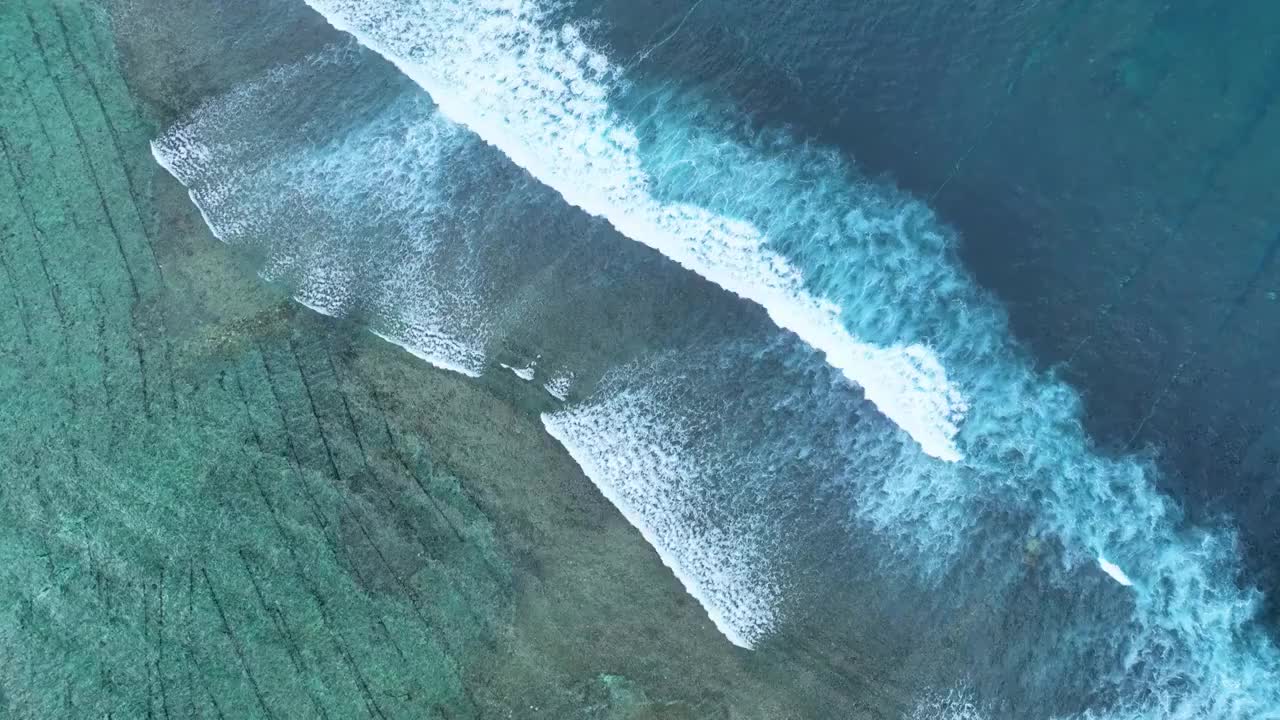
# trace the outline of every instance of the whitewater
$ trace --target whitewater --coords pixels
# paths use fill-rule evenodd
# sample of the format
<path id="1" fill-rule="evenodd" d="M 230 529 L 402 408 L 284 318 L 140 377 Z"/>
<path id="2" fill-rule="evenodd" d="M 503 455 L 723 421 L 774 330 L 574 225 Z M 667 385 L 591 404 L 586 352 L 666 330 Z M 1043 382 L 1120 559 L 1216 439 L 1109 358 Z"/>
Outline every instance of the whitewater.
<path id="1" fill-rule="evenodd" d="M 954 438 L 966 407 L 962 394 L 947 378 L 946 371 L 928 347 L 917 343 L 886 348 L 861 341 L 841 321 L 839 306 L 806 292 L 799 272 L 768 245 L 755 225 L 689 203 L 664 201 L 655 196 L 641 161 L 636 133 L 617 121 L 607 101 L 613 84 L 620 81 L 618 70 L 601 54 L 591 49 L 571 25 L 552 32 L 541 27 L 544 12 L 535 2 L 395 5 L 389 3 L 311 4 L 333 24 L 388 58 L 430 93 L 444 115 L 474 131 L 574 205 L 607 220 L 619 230 L 733 292 L 762 305 L 776 322 L 826 354 L 828 361 L 865 390 L 869 399 L 932 455 L 947 460 L 959 460 Z"/>
<path id="2" fill-rule="evenodd" d="M 447 160 L 477 136 L 573 204 L 714 283 L 763 307 L 775 322 L 818 351 L 896 427 L 877 428 L 871 418 L 842 432 L 863 437 L 832 452 L 831 480 L 841 482 L 840 462 L 880 476 L 876 485 L 856 484 L 855 527 L 875 530 L 924 582 L 982 550 L 984 507 L 1025 514 L 1031 534 L 1062 546 L 1050 579 L 1065 586 L 1107 583 L 1121 592 L 1101 633 L 1122 661 L 1097 679 L 1102 703 L 1083 717 L 1280 718 L 1280 656 L 1255 622 L 1258 593 L 1238 586 L 1236 550 L 1230 531 L 1186 527 L 1177 508 L 1154 489 L 1149 464 L 1099 454 L 1080 426 L 1079 398 L 1069 387 L 1034 371 L 1024 352 L 1011 340 L 998 306 L 976 289 L 950 252 L 951 235 L 922 204 L 862 178 L 839 154 L 806 146 L 776 132 L 745 136 L 729 111 L 675 85 L 631 78 L 551 8 L 523 0 L 418 3 L 313 1 L 308 4 L 389 60 L 427 91 L 436 104 L 410 103 L 384 115 L 400 128 L 408 115 L 420 118 L 410 134 L 380 126 L 353 134 L 346 151 L 287 165 L 299 207 L 324 207 L 324 186 L 346 176 L 356 162 L 393 161 L 405 147 L 416 157 L 392 165 L 413 181 L 398 187 L 375 176 L 365 197 L 379 197 L 379 220 L 405 230 L 404 247 L 391 246 L 372 286 L 339 262 L 341 240 L 354 232 L 340 204 L 330 213 L 334 242 L 299 253 L 297 238 L 269 250 L 268 278 L 292 280 L 301 301 L 331 315 L 373 308 L 371 328 L 434 362 L 473 375 L 483 371 L 493 284 L 423 229 L 466 220 L 450 216 L 453 201 L 423 196 L 422 173 L 445 179 L 465 164 Z M 728 516 L 717 507 L 737 477 L 752 485 L 786 481 L 787 473 L 764 462 L 732 457 L 738 413 L 707 410 L 676 370 L 691 358 L 675 355 L 667 363 L 619 367 L 586 399 L 543 416 L 548 430 L 660 553 L 731 641 L 750 648 L 784 624 L 786 537 L 768 530 L 768 494 L 732 493 Z M 216 234 L 225 239 L 267 236 L 293 222 L 278 201 L 253 200 L 255 192 L 287 182 L 273 169 L 286 150 L 259 153 L 259 167 L 216 154 L 218 116 L 247 104 L 243 96 L 170 131 L 153 146 L 158 160 L 187 186 Z M 746 364 L 695 378 L 707 389 L 754 372 Z M 794 446 L 798 437 L 781 427 L 760 430 L 764 448 Z M 812 414 L 830 425 L 846 403 L 834 401 Z M 453 278 L 423 289 L 422 276 Z M 400 254 L 413 261 L 394 273 Z"/>

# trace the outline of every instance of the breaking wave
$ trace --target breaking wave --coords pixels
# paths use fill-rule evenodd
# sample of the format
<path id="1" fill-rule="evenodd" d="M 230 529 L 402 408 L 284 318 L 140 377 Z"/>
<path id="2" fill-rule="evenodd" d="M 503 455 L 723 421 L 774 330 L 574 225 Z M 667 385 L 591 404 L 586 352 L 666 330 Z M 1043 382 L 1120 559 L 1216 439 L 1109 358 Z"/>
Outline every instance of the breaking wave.
<path id="1" fill-rule="evenodd" d="M 665 181 L 683 175 L 696 185 L 684 189 L 691 195 L 706 191 L 697 172 L 683 173 L 681 168 L 720 164 L 735 148 L 716 145 L 699 154 L 696 137 L 681 136 L 692 128 L 666 125 L 660 112 L 649 128 L 627 122 L 608 102 L 626 84 L 618 68 L 587 44 L 573 25 L 548 26 L 549 14 L 535 2 L 470 2 L 416 3 L 308 2 L 332 23 L 389 59 L 430 93 L 445 115 L 467 127 L 576 206 L 605 219 L 625 235 L 651 247 L 715 283 L 764 307 L 778 325 L 795 333 L 863 389 L 870 400 L 933 456 L 952 461 L 961 457 L 954 440 L 967 405 L 929 345 L 911 340 L 881 345 L 862 340 L 859 325 L 834 301 L 810 291 L 799 269 L 790 263 L 775 238 L 749 216 L 722 213 L 686 198 L 664 197 Z M 755 199 L 754 214 L 771 214 L 778 205 L 809 205 L 822 214 L 811 222 L 830 226 L 830 241 L 860 238 L 864 218 L 850 208 L 828 207 L 796 185 L 766 184 L 739 197 Z M 895 283 L 881 268 L 866 267 L 872 282 Z M 656 152 L 645 151 L 646 136 L 660 140 Z"/>

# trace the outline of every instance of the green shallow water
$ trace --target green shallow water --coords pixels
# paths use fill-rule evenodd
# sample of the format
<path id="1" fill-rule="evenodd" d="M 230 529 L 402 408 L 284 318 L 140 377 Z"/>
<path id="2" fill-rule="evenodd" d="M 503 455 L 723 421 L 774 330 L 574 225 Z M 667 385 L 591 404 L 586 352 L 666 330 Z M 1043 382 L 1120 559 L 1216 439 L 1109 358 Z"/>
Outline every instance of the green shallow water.
<path id="1" fill-rule="evenodd" d="M 607 503 L 519 401 L 516 380 L 473 381 L 432 368 L 350 324 L 312 314 L 254 277 L 250 264 L 211 237 L 180 187 L 155 165 L 147 149 L 161 111 L 134 99 L 118 62 L 106 13 L 92 2 L 23 0 L 0 6 L 0 162 L 0 583 L 0 718 L 271 717 L 520 717 L 587 718 L 800 717 L 837 707 L 854 717 L 875 717 L 898 704 L 894 690 L 865 679 L 855 699 L 848 693 L 855 660 L 834 665 L 816 648 L 767 660 L 730 647 L 639 536 Z"/>

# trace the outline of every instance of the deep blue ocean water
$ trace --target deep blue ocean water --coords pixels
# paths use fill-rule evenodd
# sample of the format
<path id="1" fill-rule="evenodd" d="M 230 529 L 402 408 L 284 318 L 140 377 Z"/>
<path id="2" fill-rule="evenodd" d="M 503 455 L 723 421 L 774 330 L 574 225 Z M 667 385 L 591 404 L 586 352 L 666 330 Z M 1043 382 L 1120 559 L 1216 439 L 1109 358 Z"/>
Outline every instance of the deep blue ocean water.
<path id="1" fill-rule="evenodd" d="M 801 135 L 844 147 L 870 175 L 883 173 L 927 203 L 963 233 L 960 255 L 981 284 L 997 291 L 1018 336 L 1031 345 L 1041 366 L 1057 368 L 1087 397 L 1089 424 L 1099 442 L 1115 449 L 1153 447 L 1167 460 L 1164 488 L 1187 500 L 1192 512 L 1231 512 L 1256 552 L 1255 571 L 1274 573 L 1275 524 L 1256 509 L 1274 498 L 1273 382 L 1263 370 L 1276 348 L 1267 321 L 1273 313 L 1275 220 L 1269 206 L 1276 85 L 1275 11 L 1267 4 L 1153 3 L 1111 8 L 1088 2 L 1044 2 L 1010 8 L 997 3 L 941 3 L 831 7 L 826 3 L 794 3 L 778 11 L 703 2 L 685 23 L 707 28 L 654 52 L 679 68 L 696 68 L 691 83 L 713 82 L 766 123 L 790 125 Z M 615 27 L 642 26 L 644 18 L 618 10 L 626 19 Z"/>
<path id="2" fill-rule="evenodd" d="M 261 257 L 261 272 L 320 313 L 350 317 L 435 364 L 473 375 L 507 371 L 546 389 L 545 426 L 655 548 L 729 641 L 760 653 L 865 652 L 919 699 L 919 717 L 1277 717 L 1277 654 L 1261 593 L 1275 587 L 1275 304 L 1273 56 L 1277 14 L 1266 5 L 1043 3 L 748 4 L 732 3 L 350 2 L 309 2 L 340 31 L 186 103 L 154 146 L 156 159 L 188 187 L 216 235 Z M 979 709 L 933 709 L 938 693 L 964 695 Z"/>

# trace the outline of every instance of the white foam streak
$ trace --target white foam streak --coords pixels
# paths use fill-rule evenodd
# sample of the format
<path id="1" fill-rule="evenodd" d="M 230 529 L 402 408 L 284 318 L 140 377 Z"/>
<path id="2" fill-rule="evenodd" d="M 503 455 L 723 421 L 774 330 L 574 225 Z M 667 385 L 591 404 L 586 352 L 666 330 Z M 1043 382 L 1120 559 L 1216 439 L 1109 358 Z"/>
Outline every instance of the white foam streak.
<path id="1" fill-rule="evenodd" d="M 422 349 L 424 343 L 420 341 L 412 342 L 396 338 L 373 329 L 373 334 L 390 343 L 402 348 L 417 357 L 436 367 L 461 374 L 468 377 L 477 378 L 481 376 L 480 372 L 465 365 L 460 364 L 451 359 L 456 355 L 448 352 L 430 352 Z"/>
<path id="2" fill-rule="evenodd" d="M 1109 576 L 1122 586 L 1131 587 L 1133 583 L 1126 573 L 1117 565 L 1100 556 L 1097 560 L 1100 568 Z"/>
<path id="3" fill-rule="evenodd" d="M 986 720 L 986 716 L 980 709 L 968 691 L 964 689 L 954 689 L 946 693 L 929 692 L 919 699 L 905 720 Z"/>
<path id="4" fill-rule="evenodd" d="M 519 368 L 503 363 L 499 363 L 501 367 L 507 369 L 517 377 L 527 382 L 532 381 L 535 376 L 534 366 L 532 365 L 523 368 Z"/>
<path id="5" fill-rule="evenodd" d="M 563 401 L 567 399 L 569 391 L 571 390 L 574 377 L 572 373 L 555 376 L 544 385 L 544 389 L 552 396 L 558 400 Z"/>
<path id="6" fill-rule="evenodd" d="M 527 0 L 454 0 L 426 3 L 355 2 L 351 0 L 307 0 L 331 23 L 389 59 L 431 94 L 444 114 L 475 132 L 577 207 L 609 221 L 622 233 L 653 248 L 726 289 L 763 306 L 774 321 L 826 355 L 827 361 L 860 387 L 877 408 L 915 439 L 929 455 L 952 462 L 962 457 L 954 439 L 967 406 L 958 390 L 948 382 L 945 368 L 930 349 L 917 343 L 882 348 L 854 337 L 841 320 L 841 308 L 807 292 L 800 272 L 767 246 L 768 239 L 756 226 L 688 204 L 658 200 L 640 160 L 637 135 L 610 109 L 607 99 L 621 81 L 618 68 L 582 40 L 574 26 L 549 27 L 541 4 Z"/>
<path id="7" fill-rule="evenodd" d="M 167 153 L 162 151 L 154 139 L 149 145 L 152 155 L 156 162 L 172 176 L 185 186 L 187 184 L 173 163 L 173 158 Z M 188 189 L 188 197 L 201 215 L 203 221 L 215 238 L 225 241 L 216 225 L 211 220 L 207 212 L 194 192 Z"/>
<path id="8" fill-rule="evenodd" d="M 285 119 L 293 97 L 328 72 L 353 71 L 357 66 L 350 47 L 334 46 L 295 64 L 275 68 L 264 76 L 207 102 L 150 144 L 155 160 L 183 185 L 212 233 L 225 243 L 265 251 L 262 279 L 290 286 L 293 300 L 319 313 L 340 318 L 357 302 L 367 311 L 372 331 L 435 366 L 475 377 L 482 371 L 486 319 L 479 316 L 469 275 L 452 260 L 439 258 L 435 227 L 435 182 L 446 157 L 470 140 L 470 136 L 414 98 L 381 107 L 382 113 L 354 132 L 339 134 L 321 123 L 314 134 L 327 142 L 296 147 L 292 135 L 300 130 Z M 389 258 L 360 253 L 358 242 L 371 226 L 399 226 L 403 255 Z"/>
<path id="9" fill-rule="evenodd" d="M 621 392 L 595 402 L 541 417 L 547 432 L 564 446 L 585 473 L 656 551 L 691 596 L 701 604 L 719 631 L 733 644 L 748 649 L 775 628 L 781 591 L 774 579 L 750 518 L 737 518 L 727 525 L 710 516 L 715 510 L 698 496 L 700 489 L 712 483 L 705 476 L 716 471 L 707 458 L 689 454 L 685 447 L 690 432 L 673 419 L 659 417 L 663 404 L 632 392 Z"/>

